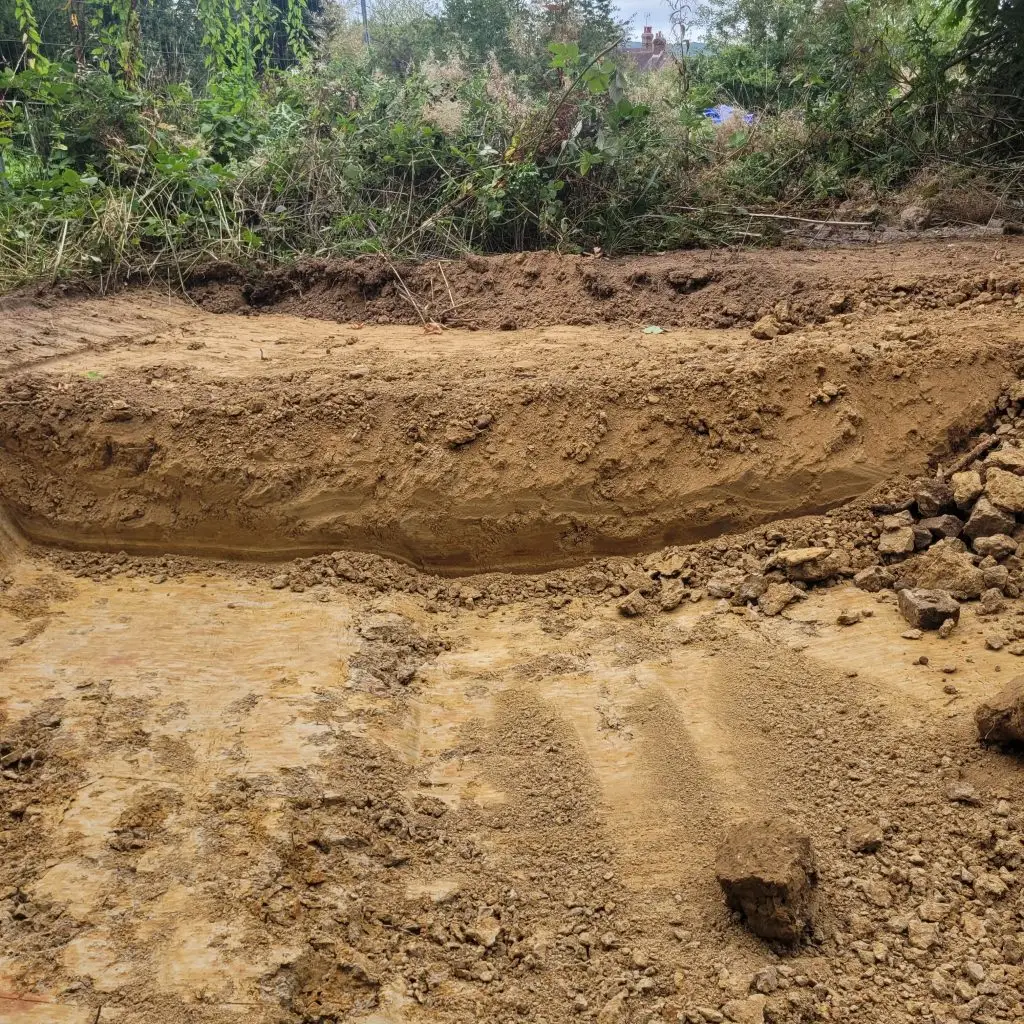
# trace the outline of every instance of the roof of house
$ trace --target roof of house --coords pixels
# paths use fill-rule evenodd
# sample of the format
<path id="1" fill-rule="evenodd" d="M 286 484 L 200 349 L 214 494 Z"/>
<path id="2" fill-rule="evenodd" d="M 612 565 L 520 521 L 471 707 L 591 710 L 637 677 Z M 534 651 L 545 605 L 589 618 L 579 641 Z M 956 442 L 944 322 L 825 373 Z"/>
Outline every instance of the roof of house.
<path id="1" fill-rule="evenodd" d="M 621 45 L 620 50 L 631 55 L 643 50 L 643 43 L 639 40 L 627 40 Z M 706 49 L 706 43 L 699 41 L 690 41 L 688 48 L 689 55 L 693 55 L 701 52 Z M 678 56 L 682 56 L 683 52 L 683 44 L 676 42 L 668 43 L 667 50 L 674 53 Z"/>
<path id="2" fill-rule="evenodd" d="M 628 56 L 632 59 L 638 69 L 643 71 L 656 70 L 665 65 L 668 55 L 666 50 L 659 51 L 639 49 L 630 49 L 625 51 Z"/>

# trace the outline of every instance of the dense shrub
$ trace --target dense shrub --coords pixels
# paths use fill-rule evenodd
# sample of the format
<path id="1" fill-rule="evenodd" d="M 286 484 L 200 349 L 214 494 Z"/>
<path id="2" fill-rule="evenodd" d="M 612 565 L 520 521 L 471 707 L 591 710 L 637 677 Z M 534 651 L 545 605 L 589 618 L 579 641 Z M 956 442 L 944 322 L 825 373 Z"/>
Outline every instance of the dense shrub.
<path id="1" fill-rule="evenodd" d="M 663 70 L 640 76 L 616 51 L 618 33 L 606 0 L 580 0 L 552 11 L 517 0 L 453 0 L 435 10 L 412 1 L 377 7 L 367 48 L 361 27 L 333 8 L 322 10 L 296 0 L 229 0 L 245 16 L 226 24 L 221 0 L 198 0 L 194 12 L 203 33 L 175 35 L 187 0 L 170 4 L 152 28 L 160 0 L 138 20 L 88 0 L 100 14 L 87 26 L 44 35 L 28 0 L 18 0 L 14 17 L 25 42 L 3 52 L 9 66 L 0 73 L 0 289 L 37 277 L 100 272 L 106 281 L 144 273 L 184 279 L 197 264 L 381 252 L 397 258 L 538 247 L 619 252 L 777 238 L 778 221 L 751 222 L 747 211 L 827 213 L 848 199 L 865 208 L 925 183 L 936 206 L 946 180 L 962 195 L 983 185 L 1001 198 L 959 206 L 991 213 L 1017 196 L 1022 135 L 1013 100 L 976 87 L 995 75 L 994 34 L 1015 6 L 939 11 L 927 2 L 878 7 L 864 0 L 818 4 L 805 0 L 729 0 L 704 10 L 704 51 L 671 59 Z M 715 126 L 703 110 L 723 101 L 751 114 Z"/>

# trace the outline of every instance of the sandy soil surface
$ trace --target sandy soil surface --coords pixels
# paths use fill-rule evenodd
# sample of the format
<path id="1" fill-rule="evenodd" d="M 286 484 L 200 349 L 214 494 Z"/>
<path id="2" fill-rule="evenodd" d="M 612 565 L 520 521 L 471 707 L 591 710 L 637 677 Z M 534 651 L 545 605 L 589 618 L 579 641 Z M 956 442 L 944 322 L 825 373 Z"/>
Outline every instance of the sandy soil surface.
<path id="1" fill-rule="evenodd" d="M 1024 649 L 1024 395 L 1024 246 L 1002 241 L 863 253 L 664 256 L 630 265 L 535 256 L 444 268 L 454 305 L 475 274 L 511 286 L 513 267 L 542 266 L 531 326 L 510 332 L 483 321 L 431 334 L 388 309 L 382 284 L 374 312 L 353 308 L 327 272 L 257 293 L 278 307 L 253 316 L 257 283 L 203 285 L 198 306 L 145 292 L 100 299 L 7 301 L 11 330 L 0 345 L 0 975 L 0 1022 L 15 1024 L 570 1022 L 605 1024 L 1018 1021 L 1024 1018 L 1024 764 L 1015 752 L 979 743 L 974 709 L 1014 676 Z M 811 839 L 817 856 L 817 912 L 795 946 L 761 940 L 724 901 L 715 858 L 736 821 L 776 814 Z M 941 630 L 912 628 L 904 602 L 917 586 L 941 590 L 956 609 Z M 632 318 L 625 282 L 660 293 L 669 268 L 711 282 L 662 295 L 658 318 Z M 706 321 L 713 287 L 764 271 L 732 324 Z M 573 301 L 570 285 L 592 271 L 618 281 L 608 317 Z M 814 302 L 784 305 L 792 281 L 814 284 Z"/>

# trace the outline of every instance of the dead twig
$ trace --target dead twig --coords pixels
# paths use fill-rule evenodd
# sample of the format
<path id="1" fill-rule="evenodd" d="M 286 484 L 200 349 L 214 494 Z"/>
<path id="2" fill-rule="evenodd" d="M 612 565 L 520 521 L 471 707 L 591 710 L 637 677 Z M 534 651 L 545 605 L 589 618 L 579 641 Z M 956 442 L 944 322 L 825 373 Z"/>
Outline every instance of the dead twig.
<path id="1" fill-rule="evenodd" d="M 973 462 L 994 447 L 1001 439 L 995 435 L 985 435 L 975 446 L 955 460 L 950 466 L 945 469 L 940 465 L 936 473 L 936 478 L 942 480 L 965 469 Z M 910 510 L 915 503 L 916 498 L 910 497 L 903 501 L 891 503 L 872 504 L 869 509 L 874 513 L 880 515 L 888 515 Z"/>
<path id="2" fill-rule="evenodd" d="M 788 215 L 745 212 L 750 218 L 782 220 L 824 226 L 837 226 L 863 228 L 869 228 L 873 226 L 871 222 L 824 220 Z"/>
<path id="3" fill-rule="evenodd" d="M 419 304 L 418 304 L 393 263 L 385 253 L 384 258 L 389 268 L 395 277 L 405 297 L 413 307 L 425 329 L 431 321 L 427 320 Z"/>
<path id="4" fill-rule="evenodd" d="M 937 475 L 941 478 L 960 472 L 995 446 L 1001 439 L 995 435 L 986 435 L 970 450 L 955 461 L 951 466 L 944 470 L 940 467 Z"/>
<path id="5" fill-rule="evenodd" d="M 456 305 L 451 288 L 444 271 L 443 266 L 439 260 L 438 262 L 438 266 L 448 292 L 451 304 L 451 307 L 454 311 Z"/>
<path id="6" fill-rule="evenodd" d="M 66 218 L 64 221 L 59 244 L 51 277 L 51 285 L 56 283 L 59 274 L 59 270 L 65 248 L 67 237 L 69 222 Z"/>
<path id="7" fill-rule="evenodd" d="M 897 503 L 890 503 L 874 504 L 869 506 L 871 512 L 878 515 L 889 515 L 910 510 L 915 502 L 915 498 L 909 498 L 905 500 Z"/>
<path id="8" fill-rule="evenodd" d="M 732 208 L 698 207 L 686 205 L 678 205 L 670 208 L 676 210 L 724 216 L 743 217 L 762 219 L 781 220 L 823 226 L 832 226 L 862 228 L 869 228 L 873 226 L 872 222 L 850 221 L 841 221 L 829 219 L 818 219 L 789 215 L 751 212 L 742 208 Z"/>

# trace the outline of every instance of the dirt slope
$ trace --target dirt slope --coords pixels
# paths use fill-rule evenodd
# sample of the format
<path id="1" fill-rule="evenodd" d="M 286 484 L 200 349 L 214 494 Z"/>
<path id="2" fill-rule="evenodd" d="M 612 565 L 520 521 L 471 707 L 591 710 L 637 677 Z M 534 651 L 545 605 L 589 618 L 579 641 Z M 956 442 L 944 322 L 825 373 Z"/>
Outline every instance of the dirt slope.
<path id="1" fill-rule="evenodd" d="M 918 471 L 980 424 L 1024 353 L 1019 303 L 1008 298 L 965 310 L 841 314 L 817 327 L 783 324 L 786 334 L 760 341 L 745 330 L 643 332 L 627 328 L 548 328 L 505 334 L 451 330 L 435 336 L 410 327 L 346 328 L 287 315 L 252 318 L 198 313 L 181 302 L 137 296 L 20 309 L 21 344 L 0 384 L 0 462 L 6 506 L 28 536 L 66 546 L 275 558 L 341 549 L 369 551 L 452 572 L 538 568 L 691 541 L 770 520 L 830 508 L 897 474 Z"/>
<path id="2" fill-rule="evenodd" d="M 373 257 L 333 262 L 308 262 L 294 268 L 242 278 L 229 268 L 196 281 L 191 293 L 206 308 L 217 312 L 274 311 L 344 321 L 418 324 L 424 319 L 476 329 L 512 330 L 549 325 L 588 325 L 604 323 L 721 328 L 750 325 L 784 301 L 794 323 L 821 323 L 841 311 L 932 309 L 958 305 L 984 293 L 1017 292 L 1024 269 L 1024 247 L 1018 237 L 948 243 L 932 241 L 823 251 L 697 251 L 612 260 L 540 252 L 395 266 Z"/>

